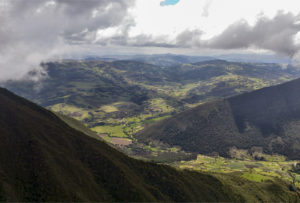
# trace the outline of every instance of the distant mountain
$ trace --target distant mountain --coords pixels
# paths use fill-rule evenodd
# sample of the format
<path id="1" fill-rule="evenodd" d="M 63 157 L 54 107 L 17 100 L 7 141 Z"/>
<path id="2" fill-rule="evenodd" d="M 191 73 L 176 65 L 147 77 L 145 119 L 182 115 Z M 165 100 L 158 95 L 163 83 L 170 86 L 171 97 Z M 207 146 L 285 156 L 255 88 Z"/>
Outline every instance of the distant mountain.
<path id="1" fill-rule="evenodd" d="M 229 183 L 224 183 L 210 175 L 189 171 L 176 170 L 168 166 L 149 163 L 132 159 L 117 151 L 101 141 L 91 138 L 67 125 L 54 114 L 22 98 L 15 95 L 4 89 L 0 89 L 0 171 L 1 175 L 0 184 L 0 201 L 24 201 L 28 202 L 53 201 L 75 201 L 168 201 L 214 201 L 239 201 L 246 201 L 250 196 L 253 201 L 263 200 L 268 201 L 289 201 L 297 199 L 296 193 L 288 190 L 288 185 L 284 182 L 253 183 L 237 177 L 231 180 L 237 181 L 241 184 L 247 186 L 243 191 L 239 193 L 233 190 Z M 252 193 L 248 188 L 253 188 Z"/>
<path id="2" fill-rule="evenodd" d="M 225 55 L 221 55 L 213 56 L 216 58 L 230 61 L 237 62 L 258 63 L 269 63 L 286 64 L 290 64 L 292 61 L 289 57 L 279 56 L 267 54 L 223 54 Z"/>
<path id="3" fill-rule="evenodd" d="M 97 61 L 79 61 L 69 60 L 61 62 L 51 62 L 44 65 L 49 75 L 40 83 L 26 81 L 8 81 L 2 85 L 14 92 L 38 103 L 46 107 L 61 103 L 71 104 L 80 107 L 97 108 L 102 105 L 121 101 L 131 102 L 140 105 L 144 102 L 154 97 L 160 97 L 178 100 L 193 104 L 210 97 L 218 98 L 226 96 L 231 96 L 238 93 L 276 84 L 293 79 L 300 75 L 300 71 L 290 66 L 284 69 L 278 64 L 259 64 L 231 62 L 220 60 L 215 60 L 179 65 L 168 67 L 162 67 L 140 62 L 132 61 L 115 61 L 111 62 Z"/>
<path id="4" fill-rule="evenodd" d="M 191 56 L 185 55 L 165 54 L 154 54 L 152 55 L 120 55 L 102 56 L 104 57 L 98 56 L 87 56 L 83 59 L 88 60 L 96 60 L 111 61 L 126 60 L 133 61 L 137 61 L 154 65 L 159 66 L 169 67 L 170 66 L 179 65 L 183 64 L 200 62 L 212 60 L 216 59 L 216 58 L 208 56 Z"/>
<path id="5" fill-rule="evenodd" d="M 288 57 L 280 56 L 269 54 L 226 54 L 210 56 L 193 56 L 187 55 L 165 54 L 155 54 L 151 55 L 120 55 L 98 56 L 94 56 L 92 55 L 84 57 L 85 60 L 95 60 L 110 61 L 125 60 L 129 60 L 138 61 L 155 65 L 169 67 L 169 66 L 180 65 L 190 63 L 194 63 L 218 59 L 225 60 L 233 62 L 256 63 L 268 63 L 287 64 L 291 64 L 292 60 Z"/>
<path id="6" fill-rule="evenodd" d="M 217 152 L 223 156 L 228 156 L 229 149 L 233 147 L 250 150 L 256 148 L 261 148 L 264 152 L 269 154 L 276 153 L 284 155 L 291 159 L 300 159 L 300 79 L 299 79 L 279 85 L 265 88 L 225 99 L 207 103 L 181 113 L 175 116 L 152 125 L 140 132 L 138 138 L 143 141 L 152 140 L 159 140 L 168 144 L 181 146 L 186 151 L 208 154 L 213 152 Z"/>
<path id="7" fill-rule="evenodd" d="M 208 56 L 188 56 L 182 55 L 164 54 L 160 54 L 162 55 L 156 54 L 158 55 L 152 55 L 138 56 L 134 56 L 131 60 L 141 61 L 142 62 L 151 64 L 159 66 L 164 66 L 166 67 L 178 65 L 187 64 L 207 61 L 214 60 L 215 58 Z"/>
<path id="8" fill-rule="evenodd" d="M 42 84 L 25 81 L 12 81 L 8 82 L 4 85 L 18 94 L 36 102 L 43 106 L 48 106 L 60 103 L 65 103 L 74 105 L 80 107 L 87 107 L 91 108 L 98 107 L 102 104 L 107 104 L 119 101 L 126 101 L 138 103 L 142 103 L 147 97 L 148 91 L 141 87 L 128 83 L 119 69 L 114 68 L 113 64 L 109 62 L 95 61 L 84 62 L 71 60 L 60 63 L 58 62 L 44 64 L 48 73 L 48 78 L 42 81 Z M 155 66 L 147 64 L 142 64 L 142 68 L 155 71 L 155 72 L 160 69 Z M 137 72 L 131 74 L 141 74 L 138 72 L 141 68 L 137 67 Z"/>

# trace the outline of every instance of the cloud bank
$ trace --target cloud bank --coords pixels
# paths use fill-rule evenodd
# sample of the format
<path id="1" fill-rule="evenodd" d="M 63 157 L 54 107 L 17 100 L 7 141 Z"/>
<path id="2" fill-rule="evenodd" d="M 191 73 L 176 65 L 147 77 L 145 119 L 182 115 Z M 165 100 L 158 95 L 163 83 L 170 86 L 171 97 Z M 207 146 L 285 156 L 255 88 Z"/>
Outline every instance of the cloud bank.
<path id="1" fill-rule="evenodd" d="M 289 13 L 278 12 L 274 18 L 268 18 L 262 15 L 259 17 L 254 25 L 250 25 L 247 21 L 243 20 L 238 21 L 230 25 L 221 33 L 214 36 L 209 39 L 203 40 L 202 37 L 204 31 L 196 29 L 192 30 L 185 30 L 175 36 L 176 37 L 171 38 L 167 35 L 154 36 L 150 35 L 142 34 L 131 37 L 129 33 L 132 26 L 130 25 L 123 30 L 114 35 L 99 38 L 99 44 L 107 46 L 112 45 L 134 46 L 139 47 L 143 46 L 148 47 L 184 48 L 212 49 L 225 50 L 248 49 L 258 49 L 271 51 L 277 54 L 288 56 L 292 58 L 299 55 L 300 47 L 300 15 L 296 15 Z"/>
<path id="2" fill-rule="evenodd" d="M 134 2 L 130 0 L 116 0 L 112 1 L 108 0 L 90 0 L 82 2 L 82 0 L 38 0 L 9 0 L 5 5 L 1 5 L 0 22 L 0 81 L 4 81 L 10 79 L 14 80 L 28 78 L 28 72 L 37 72 L 35 79 L 46 74 L 40 66 L 40 62 L 48 60 L 55 56 L 67 53 L 72 53 L 75 44 L 90 43 L 95 39 L 95 34 L 97 30 L 120 25 L 125 21 L 129 21 L 128 10 Z"/>
<path id="3" fill-rule="evenodd" d="M 300 16 L 289 13 L 284 13 L 280 12 L 272 19 L 264 17 L 259 18 L 254 26 L 251 26 L 246 22 L 242 20 L 231 25 L 219 35 L 206 42 L 204 46 L 221 49 L 234 49 L 254 47 L 262 49 L 270 50 L 280 54 L 284 54 L 292 57 L 298 52 L 300 47 L 298 42 L 295 39 L 295 38 L 300 30 Z"/>

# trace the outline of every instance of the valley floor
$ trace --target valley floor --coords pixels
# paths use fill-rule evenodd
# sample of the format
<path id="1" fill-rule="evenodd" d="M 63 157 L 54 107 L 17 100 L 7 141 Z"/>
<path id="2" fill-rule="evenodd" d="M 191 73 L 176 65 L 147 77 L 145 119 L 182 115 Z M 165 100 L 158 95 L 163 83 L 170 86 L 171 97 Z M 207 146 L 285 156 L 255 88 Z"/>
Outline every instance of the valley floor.
<path id="1" fill-rule="evenodd" d="M 300 174 L 296 173 L 294 168 L 299 161 L 287 161 L 283 156 L 275 155 L 264 155 L 268 157 L 266 160 L 260 161 L 248 158 L 242 159 L 235 159 L 237 158 L 230 159 L 216 156 L 216 157 L 202 155 L 198 155 L 196 160 L 186 161 L 182 161 L 170 164 L 176 167 L 214 173 L 224 173 L 229 174 L 231 173 L 254 182 L 263 182 L 269 180 L 273 180 L 280 179 L 292 183 L 297 187 L 300 188 Z"/>

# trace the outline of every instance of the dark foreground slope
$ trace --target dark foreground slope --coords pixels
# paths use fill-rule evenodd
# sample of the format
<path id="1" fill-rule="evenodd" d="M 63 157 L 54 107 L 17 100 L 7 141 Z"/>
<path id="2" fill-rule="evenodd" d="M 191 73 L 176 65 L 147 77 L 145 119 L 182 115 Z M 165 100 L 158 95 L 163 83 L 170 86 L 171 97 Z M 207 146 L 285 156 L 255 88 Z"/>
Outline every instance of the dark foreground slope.
<path id="1" fill-rule="evenodd" d="M 245 149 L 251 149 L 253 147 L 261 147 L 265 153 L 277 153 L 282 154 L 292 159 L 300 159 L 300 79 L 298 79 L 287 83 L 258 90 L 253 92 L 247 93 L 222 100 L 204 104 L 153 125 L 140 133 L 139 138 L 145 141 L 151 139 L 160 140 L 169 144 L 182 146 L 184 150 L 207 154 L 213 152 L 217 152 L 226 157 L 230 148 L 235 147 Z"/>
<path id="2" fill-rule="evenodd" d="M 235 194 L 230 187 L 212 176 L 188 171 L 178 171 L 168 166 L 152 164 L 132 159 L 119 152 L 100 141 L 89 137 L 71 128 L 63 122 L 54 114 L 3 89 L 0 89 L 0 175 L 0 194 L 1 200 L 14 201 L 142 201 L 154 201 L 158 200 L 171 201 L 242 201 L 243 197 L 239 194 Z M 282 192 L 274 196 L 273 201 L 276 197 L 285 200 L 295 197 L 295 193 L 286 191 L 287 186 L 280 186 L 271 182 L 264 186 L 271 195 L 273 189 L 267 189 L 273 185 Z"/>

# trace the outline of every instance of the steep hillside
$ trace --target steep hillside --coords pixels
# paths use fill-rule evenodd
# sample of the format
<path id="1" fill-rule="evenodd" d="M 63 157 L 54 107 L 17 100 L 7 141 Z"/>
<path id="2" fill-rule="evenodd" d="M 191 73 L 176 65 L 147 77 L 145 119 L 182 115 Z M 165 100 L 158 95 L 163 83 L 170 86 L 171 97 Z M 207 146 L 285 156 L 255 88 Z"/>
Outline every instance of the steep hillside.
<path id="1" fill-rule="evenodd" d="M 300 78 L 299 79 L 280 85 L 265 88 L 248 93 L 213 102 L 207 103 L 186 111 L 175 116 L 150 126 L 139 133 L 139 139 L 145 141 L 155 139 L 173 145 L 178 145 L 187 151 L 208 154 L 213 152 L 217 152 L 224 156 L 229 156 L 228 152 L 230 148 L 235 147 L 249 150 L 254 147 L 258 147 L 266 153 L 278 153 L 286 156 L 291 159 L 300 159 Z"/>
<path id="2" fill-rule="evenodd" d="M 153 164 L 131 159 L 102 142 L 89 137 L 71 128 L 52 113 L 11 93 L 4 89 L 0 89 L 0 134 L 1 138 L 0 149 L 0 194 L 1 200 L 12 201 L 130 201 L 237 201 L 243 200 L 242 195 L 234 193 L 230 187 L 212 176 L 189 171 L 178 171 L 167 166 Z M 282 199 L 295 198 L 293 192 L 287 192 L 285 187 L 280 187 L 284 195 L 277 196 Z M 272 192 L 265 184 L 265 189 L 272 197 Z M 269 186 L 277 184 L 270 182 Z"/>

